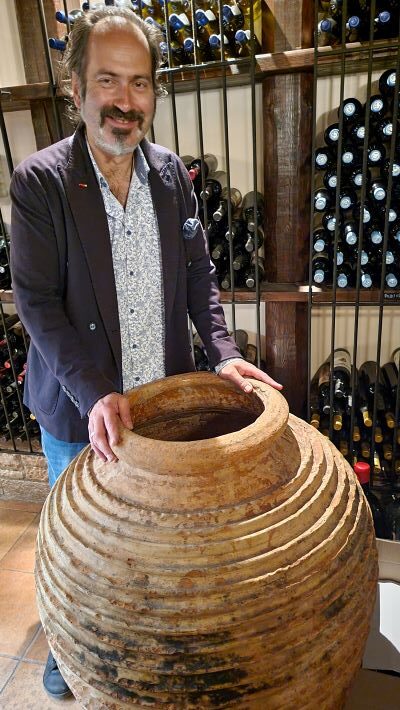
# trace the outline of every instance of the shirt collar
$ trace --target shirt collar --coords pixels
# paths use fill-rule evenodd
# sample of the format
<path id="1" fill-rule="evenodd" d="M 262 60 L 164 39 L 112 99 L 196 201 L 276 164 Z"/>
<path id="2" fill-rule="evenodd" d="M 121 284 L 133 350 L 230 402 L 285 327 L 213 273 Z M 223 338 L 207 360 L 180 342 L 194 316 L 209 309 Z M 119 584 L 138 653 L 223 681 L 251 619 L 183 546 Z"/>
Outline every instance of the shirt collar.
<path id="1" fill-rule="evenodd" d="M 142 150 L 139 144 L 134 151 L 135 161 L 135 172 L 137 177 L 142 185 L 146 185 L 148 182 L 148 175 L 150 168 Z M 109 186 L 106 180 L 102 174 L 97 164 L 86 137 L 86 143 L 88 151 L 95 173 L 100 189 L 109 189 Z M 131 185 L 134 177 L 132 173 Z"/>

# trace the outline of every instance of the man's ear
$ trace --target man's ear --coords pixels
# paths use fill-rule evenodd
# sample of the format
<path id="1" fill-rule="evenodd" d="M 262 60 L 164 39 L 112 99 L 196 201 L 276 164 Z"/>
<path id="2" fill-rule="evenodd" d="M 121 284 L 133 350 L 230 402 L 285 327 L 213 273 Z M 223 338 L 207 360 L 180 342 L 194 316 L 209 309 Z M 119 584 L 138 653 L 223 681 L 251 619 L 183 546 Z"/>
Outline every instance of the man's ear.
<path id="1" fill-rule="evenodd" d="M 71 76 L 71 82 L 72 92 L 74 103 L 77 109 L 81 109 L 81 101 L 80 82 L 79 78 L 76 72 L 72 71 Z"/>

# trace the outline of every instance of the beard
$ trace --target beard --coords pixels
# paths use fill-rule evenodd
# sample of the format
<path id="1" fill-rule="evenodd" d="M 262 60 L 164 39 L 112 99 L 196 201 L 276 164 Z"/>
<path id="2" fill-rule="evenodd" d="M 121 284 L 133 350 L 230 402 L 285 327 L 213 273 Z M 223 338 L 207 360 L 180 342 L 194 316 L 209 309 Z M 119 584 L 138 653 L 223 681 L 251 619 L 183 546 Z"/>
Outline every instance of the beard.
<path id="1" fill-rule="evenodd" d="M 135 151 L 136 147 L 144 136 L 147 129 L 144 132 L 143 127 L 145 123 L 145 115 L 142 111 L 138 111 L 134 109 L 124 113 L 118 107 L 112 106 L 103 106 L 100 111 L 100 116 L 99 127 L 94 137 L 95 143 L 99 148 L 113 156 L 119 156 L 131 154 Z M 128 121 L 135 121 L 137 125 L 133 128 L 116 127 L 111 128 L 112 139 L 110 141 L 110 136 L 105 134 L 105 122 L 107 117 L 118 119 L 124 119 Z M 81 110 L 81 117 L 85 122 L 84 110 Z M 136 140 L 129 142 L 129 138 L 131 141 L 134 133 Z"/>

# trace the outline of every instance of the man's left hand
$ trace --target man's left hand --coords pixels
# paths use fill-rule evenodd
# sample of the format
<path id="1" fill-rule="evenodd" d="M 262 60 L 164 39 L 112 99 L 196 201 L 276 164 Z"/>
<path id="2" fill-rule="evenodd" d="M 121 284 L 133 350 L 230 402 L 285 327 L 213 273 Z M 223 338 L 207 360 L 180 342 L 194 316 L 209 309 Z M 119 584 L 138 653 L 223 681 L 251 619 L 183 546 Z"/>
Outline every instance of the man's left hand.
<path id="1" fill-rule="evenodd" d="M 284 388 L 281 384 L 277 382 L 264 372 L 245 360 L 239 360 L 229 363 L 220 370 L 218 376 L 224 379 L 232 381 L 237 386 L 245 392 L 248 393 L 252 392 L 254 386 L 244 377 L 249 377 L 266 383 L 278 390 Z"/>

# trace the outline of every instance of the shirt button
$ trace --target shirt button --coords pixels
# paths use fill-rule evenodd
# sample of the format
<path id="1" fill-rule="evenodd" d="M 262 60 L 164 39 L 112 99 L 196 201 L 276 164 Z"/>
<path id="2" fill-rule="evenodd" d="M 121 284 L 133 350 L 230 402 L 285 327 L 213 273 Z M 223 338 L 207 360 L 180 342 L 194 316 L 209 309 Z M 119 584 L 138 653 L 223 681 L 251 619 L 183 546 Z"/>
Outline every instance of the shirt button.
<path id="1" fill-rule="evenodd" d="M 134 312 L 134 308 L 130 308 L 130 313 L 133 314 Z"/>
<path id="2" fill-rule="evenodd" d="M 138 377 L 137 375 L 134 379 L 135 381 L 139 381 L 140 379 L 139 375 Z"/>
<path id="3" fill-rule="evenodd" d="M 96 330 L 96 326 L 97 327 L 95 322 L 90 322 L 89 325 L 89 329 L 92 331 Z"/>
<path id="4" fill-rule="evenodd" d="M 132 346 L 132 349 L 136 349 L 137 348 L 137 344 L 132 344 L 131 348 Z"/>
<path id="5" fill-rule="evenodd" d="M 131 236 L 132 233 L 131 230 L 127 230 L 126 234 L 129 236 Z"/>
<path id="6" fill-rule="evenodd" d="M 129 272 L 131 277 L 132 275 L 133 277 L 134 273 L 132 270 Z"/>

